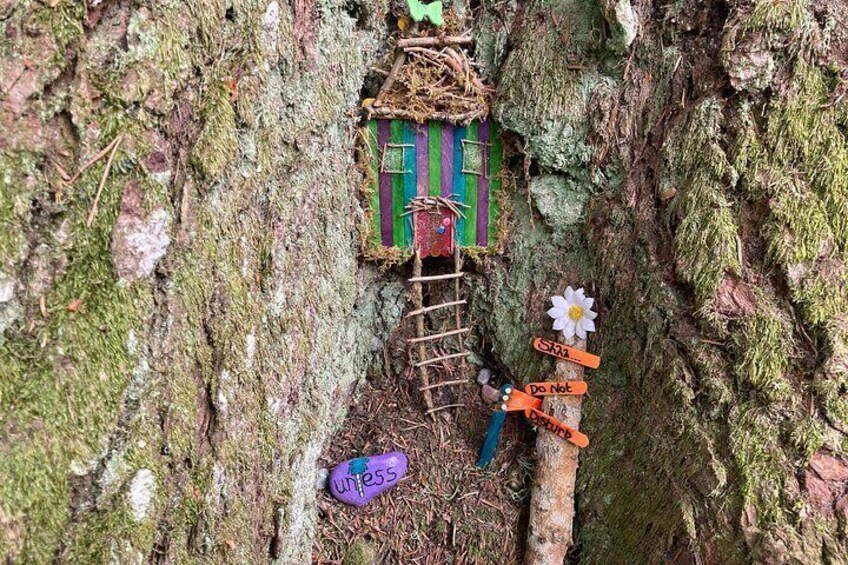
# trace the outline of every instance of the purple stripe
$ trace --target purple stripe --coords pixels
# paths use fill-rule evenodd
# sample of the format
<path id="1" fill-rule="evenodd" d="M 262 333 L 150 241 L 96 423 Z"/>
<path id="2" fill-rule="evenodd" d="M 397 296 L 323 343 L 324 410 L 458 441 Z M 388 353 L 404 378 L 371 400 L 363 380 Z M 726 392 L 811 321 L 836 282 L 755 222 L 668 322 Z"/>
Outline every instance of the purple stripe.
<path id="1" fill-rule="evenodd" d="M 380 225 L 381 223 L 381 240 L 383 246 L 390 247 L 393 245 L 393 230 L 392 215 L 391 180 L 389 174 L 381 171 L 379 175 Z M 386 146 L 390 141 L 390 124 L 389 120 L 378 120 L 378 149 L 381 160 L 381 170 L 382 168 L 382 158 Z"/>
<path id="2" fill-rule="evenodd" d="M 417 196 L 427 196 L 429 188 L 428 145 L 428 125 L 425 123 L 416 125 L 415 143 L 417 176 Z"/>
<path id="3" fill-rule="evenodd" d="M 489 196 L 488 160 L 489 150 L 488 145 L 483 145 L 483 174 L 478 177 L 477 198 L 477 216 L 476 235 L 477 245 L 484 247 L 488 245 Z M 484 144 L 488 144 L 490 135 L 489 122 L 485 120 L 480 122 L 478 129 L 478 141 Z"/>
<path id="4" fill-rule="evenodd" d="M 446 123 L 442 124 L 441 167 L 441 196 L 447 198 L 453 193 L 453 163 L 454 147 L 453 149 L 454 128 L 452 124 Z"/>

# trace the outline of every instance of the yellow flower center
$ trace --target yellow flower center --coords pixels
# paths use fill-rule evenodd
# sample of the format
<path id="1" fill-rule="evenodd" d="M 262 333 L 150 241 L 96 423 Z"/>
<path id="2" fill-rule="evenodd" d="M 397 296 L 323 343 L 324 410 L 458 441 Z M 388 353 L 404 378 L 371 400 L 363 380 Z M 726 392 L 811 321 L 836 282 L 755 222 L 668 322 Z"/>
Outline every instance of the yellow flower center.
<path id="1" fill-rule="evenodd" d="M 576 322 L 580 320 L 583 316 L 583 307 L 576 305 L 571 305 L 568 310 L 568 315 L 570 319 Z"/>

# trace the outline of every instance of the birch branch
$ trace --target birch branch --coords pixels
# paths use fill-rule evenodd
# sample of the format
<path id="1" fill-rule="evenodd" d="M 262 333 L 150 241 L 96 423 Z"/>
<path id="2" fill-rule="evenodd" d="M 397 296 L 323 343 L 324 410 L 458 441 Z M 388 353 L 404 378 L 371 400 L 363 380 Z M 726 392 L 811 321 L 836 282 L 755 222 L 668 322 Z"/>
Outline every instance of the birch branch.
<path id="1" fill-rule="evenodd" d="M 547 431 L 539 429 L 536 442 L 537 459 L 532 490 L 525 561 L 526 565 L 562 565 L 566 555 L 573 543 L 574 498 L 579 448 Z M 542 411 L 579 430 L 582 408 L 582 396 L 548 396 L 543 400 Z M 564 360 L 557 360 L 554 373 L 548 377 L 548 381 L 583 380 L 584 367 Z M 577 340 L 573 347 L 586 351 L 586 340 Z"/>

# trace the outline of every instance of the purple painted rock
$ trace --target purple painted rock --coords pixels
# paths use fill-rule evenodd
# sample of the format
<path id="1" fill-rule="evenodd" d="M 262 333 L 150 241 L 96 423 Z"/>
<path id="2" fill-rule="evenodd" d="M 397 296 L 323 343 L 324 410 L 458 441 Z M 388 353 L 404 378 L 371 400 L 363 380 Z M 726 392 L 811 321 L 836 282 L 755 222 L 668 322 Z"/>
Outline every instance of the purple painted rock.
<path id="1" fill-rule="evenodd" d="M 386 454 L 353 459 L 344 462 L 333 469 L 329 477 L 329 490 L 336 499 L 344 503 L 358 507 L 362 507 L 375 497 L 397 484 L 401 478 L 406 472 L 408 464 L 407 456 L 400 452 L 391 452 Z"/>

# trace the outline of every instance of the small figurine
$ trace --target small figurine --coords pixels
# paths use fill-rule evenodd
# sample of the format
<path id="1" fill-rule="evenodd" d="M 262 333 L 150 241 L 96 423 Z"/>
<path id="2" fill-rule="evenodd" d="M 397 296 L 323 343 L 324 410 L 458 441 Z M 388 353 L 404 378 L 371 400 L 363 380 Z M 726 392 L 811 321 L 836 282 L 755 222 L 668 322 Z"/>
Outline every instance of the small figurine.
<path id="1" fill-rule="evenodd" d="M 359 507 L 364 506 L 378 495 L 397 484 L 407 471 L 408 463 L 407 457 L 403 453 L 397 451 L 386 454 L 352 459 L 344 462 L 333 469 L 330 473 L 327 481 L 330 492 L 340 502 Z"/>

